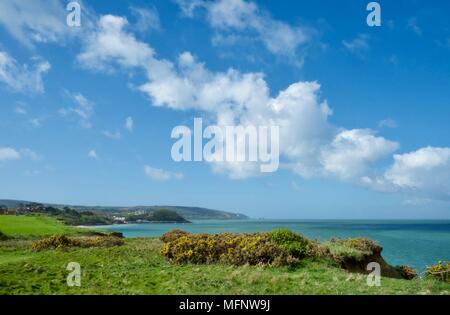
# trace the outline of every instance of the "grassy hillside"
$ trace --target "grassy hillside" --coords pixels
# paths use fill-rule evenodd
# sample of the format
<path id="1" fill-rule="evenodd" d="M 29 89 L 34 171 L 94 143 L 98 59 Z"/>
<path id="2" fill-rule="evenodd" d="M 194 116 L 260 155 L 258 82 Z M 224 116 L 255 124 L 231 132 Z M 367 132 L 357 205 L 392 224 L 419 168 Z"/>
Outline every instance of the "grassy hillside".
<path id="1" fill-rule="evenodd" d="M 57 234 L 66 234 L 71 235 L 85 233 L 87 230 L 67 226 L 53 218 L 38 215 L 34 216 L 24 216 L 4 215 L 0 215 L 0 231 L 8 236 L 15 237 L 25 236 L 28 237 L 42 237 Z"/>
<path id="2" fill-rule="evenodd" d="M 144 239 L 128 239 L 123 246 L 103 248 L 80 248 L 64 250 L 49 250 L 38 252 L 30 251 L 30 241 L 8 241 L 0 242 L 0 294 L 450 294 L 450 284 L 429 280 L 403 280 L 384 278 L 380 287 L 368 287 L 364 275 L 348 273 L 325 260 L 305 260 L 295 268 L 281 267 L 232 266 L 219 264 L 203 265 L 174 265 L 167 262 L 160 253 L 162 244 L 158 239 L 146 238 Z M 66 278 L 69 272 L 65 270 L 69 262 L 78 262 L 82 269 L 81 287 L 70 287 L 66 285 Z"/>
<path id="3" fill-rule="evenodd" d="M 204 265 L 186 264 L 181 265 L 169 263 L 160 252 L 164 244 L 157 238 L 126 239 L 123 246 L 55 249 L 36 251 L 32 250 L 32 237 L 63 233 L 71 235 L 91 232 L 64 226 L 53 219 L 40 216 L 0 216 L 0 228 L 10 239 L 0 241 L 0 294 L 450 294 L 450 284 L 430 279 L 416 279 L 410 281 L 383 277 L 381 287 L 368 287 L 365 275 L 347 272 L 328 259 L 304 259 L 293 267 L 233 266 L 217 263 Z M 66 278 L 70 272 L 66 270 L 68 262 L 78 262 L 81 266 L 82 272 L 81 287 L 69 287 L 66 283 Z"/>

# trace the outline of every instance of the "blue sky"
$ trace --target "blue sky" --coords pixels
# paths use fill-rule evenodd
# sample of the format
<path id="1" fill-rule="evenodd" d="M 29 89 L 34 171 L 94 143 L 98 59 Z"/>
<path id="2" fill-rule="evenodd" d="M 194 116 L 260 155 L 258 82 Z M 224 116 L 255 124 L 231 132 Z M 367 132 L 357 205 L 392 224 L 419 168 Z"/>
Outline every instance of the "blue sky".
<path id="1" fill-rule="evenodd" d="M 60 203 L 94 205 L 190 205 L 242 212 L 254 217 L 281 218 L 450 218 L 450 41 L 449 4 L 444 1 L 381 1 L 382 27 L 369 27 L 366 22 L 368 1 L 201 1 L 81 1 L 81 27 L 73 28 L 66 25 L 66 1 L 41 1 L 17 3 L 3 0 L 0 7 L 0 197 Z M 280 169 L 274 174 L 255 174 L 251 166 L 222 165 L 194 162 L 173 162 L 170 153 L 174 140 L 169 136 L 176 125 L 192 126 L 194 117 L 202 117 L 213 124 L 223 120 L 229 108 L 234 121 L 261 122 L 276 121 L 281 124 Z M 275 105 L 282 109 L 274 113 L 266 109 Z"/>

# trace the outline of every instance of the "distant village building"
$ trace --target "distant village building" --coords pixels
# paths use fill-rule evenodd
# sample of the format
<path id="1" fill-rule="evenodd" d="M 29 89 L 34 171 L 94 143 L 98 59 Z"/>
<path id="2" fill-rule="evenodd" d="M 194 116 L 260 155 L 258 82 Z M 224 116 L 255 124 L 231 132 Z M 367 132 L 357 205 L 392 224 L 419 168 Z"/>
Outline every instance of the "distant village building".
<path id="1" fill-rule="evenodd" d="M 113 216 L 113 220 L 116 222 L 126 223 L 124 222 L 126 221 L 125 217 Z"/>

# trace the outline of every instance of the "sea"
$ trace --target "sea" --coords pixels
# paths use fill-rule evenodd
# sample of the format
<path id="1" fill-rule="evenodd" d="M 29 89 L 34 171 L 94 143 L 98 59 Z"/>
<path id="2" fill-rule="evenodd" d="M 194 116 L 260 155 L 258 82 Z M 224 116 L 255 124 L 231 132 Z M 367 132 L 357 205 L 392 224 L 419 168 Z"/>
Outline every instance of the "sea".
<path id="1" fill-rule="evenodd" d="M 125 237 L 139 237 L 160 236 L 166 232 L 176 228 L 195 233 L 222 233 L 226 232 L 239 233 L 262 232 L 283 228 L 299 233 L 309 238 L 324 241 L 334 237 L 341 238 L 366 237 L 374 240 L 383 247 L 382 255 L 390 265 L 409 265 L 421 273 L 430 265 L 435 264 L 440 261 L 450 261 L 450 220 L 430 221 L 406 220 L 282 220 L 273 220 L 261 219 L 259 220 L 201 220 L 188 224 L 163 224 L 159 223 L 139 224 L 131 224 L 100 226 L 94 227 L 97 229 L 114 231 L 123 233 Z"/>

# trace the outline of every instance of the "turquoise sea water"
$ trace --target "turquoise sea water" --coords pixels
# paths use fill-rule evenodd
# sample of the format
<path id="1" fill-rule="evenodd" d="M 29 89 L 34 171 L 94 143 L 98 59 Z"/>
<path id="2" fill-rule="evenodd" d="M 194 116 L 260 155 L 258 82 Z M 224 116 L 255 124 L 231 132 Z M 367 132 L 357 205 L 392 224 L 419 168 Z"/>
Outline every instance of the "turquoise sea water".
<path id="1" fill-rule="evenodd" d="M 410 265 L 421 273 L 429 265 L 436 263 L 440 260 L 450 260 L 450 220 L 440 221 L 401 221 L 397 220 L 369 221 L 343 220 L 235 220 L 229 221 L 210 220 L 195 221 L 191 224 L 139 224 L 104 226 L 95 228 L 121 232 L 127 237 L 159 236 L 172 229 L 178 228 L 195 233 L 216 233 L 231 232 L 236 233 L 269 231 L 279 228 L 287 228 L 311 238 L 322 241 L 334 237 L 345 238 L 363 236 L 377 241 L 383 248 L 383 256 L 391 265 Z"/>

